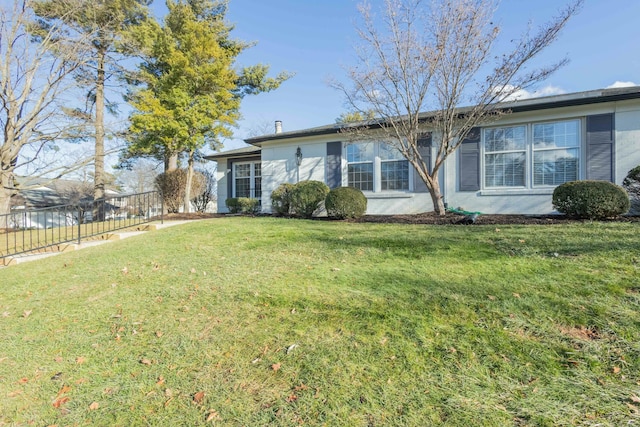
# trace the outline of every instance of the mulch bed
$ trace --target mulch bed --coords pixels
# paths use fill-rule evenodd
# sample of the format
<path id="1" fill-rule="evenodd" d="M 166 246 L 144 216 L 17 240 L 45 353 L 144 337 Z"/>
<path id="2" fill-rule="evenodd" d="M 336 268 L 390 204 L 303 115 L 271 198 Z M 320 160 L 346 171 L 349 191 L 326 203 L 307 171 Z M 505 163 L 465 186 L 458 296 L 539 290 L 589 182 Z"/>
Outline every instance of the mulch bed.
<path id="1" fill-rule="evenodd" d="M 450 213 L 444 216 L 439 216 L 431 212 L 411 215 L 369 215 L 351 222 L 368 223 L 391 223 L 414 224 L 439 225 L 464 224 L 464 216 Z M 591 222 L 588 220 L 582 220 L 572 219 L 562 215 L 502 215 L 484 214 L 478 216 L 474 224 L 477 225 L 498 225 L 521 224 L 562 224 Z M 229 215 L 223 214 L 199 213 L 191 213 L 187 214 L 179 213 L 165 215 L 165 220 L 192 220 L 224 217 Z M 619 222 L 640 223 L 640 216 L 624 216 L 613 219 L 605 220 L 600 222 Z M 318 218 L 322 220 L 327 220 L 327 218 Z"/>

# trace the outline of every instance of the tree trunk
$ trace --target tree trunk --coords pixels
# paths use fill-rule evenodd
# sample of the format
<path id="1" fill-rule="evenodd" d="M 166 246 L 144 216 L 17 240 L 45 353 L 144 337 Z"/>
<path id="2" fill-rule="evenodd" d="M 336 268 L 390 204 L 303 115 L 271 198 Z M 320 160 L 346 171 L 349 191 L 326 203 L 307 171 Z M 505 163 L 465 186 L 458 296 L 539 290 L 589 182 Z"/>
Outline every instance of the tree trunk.
<path id="1" fill-rule="evenodd" d="M 174 153 L 165 159 L 165 172 L 169 172 L 177 169 L 178 167 L 178 154 Z"/>
<path id="2" fill-rule="evenodd" d="M 437 215 L 444 216 L 446 213 L 444 202 L 441 191 L 438 177 L 435 175 L 432 180 L 431 184 L 428 188 L 433 202 L 434 211 Z"/>
<path id="3" fill-rule="evenodd" d="M 185 188 L 184 209 L 184 213 L 190 213 L 191 196 L 190 198 L 193 176 L 193 156 L 194 154 L 192 150 L 189 153 L 187 175 L 186 184 Z"/>
<path id="4" fill-rule="evenodd" d="M 4 170 L 0 170 L 0 230 L 5 229 L 9 227 L 8 220 L 8 214 L 10 213 L 10 209 L 11 197 L 13 193 L 12 186 L 13 188 L 12 179 L 12 173 Z"/>
<path id="5" fill-rule="evenodd" d="M 104 169 L 105 154 L 104 141 L 105 136 L 104 123 L 104 118 L 105 100 L 104 96 L 105 84 L 105 58 L 106 54 L 104 49 L 99 49 L 98 52 L 95 109 L 95 162 L 94 185 L 94 200 L 97 204 L 94 210 L 94 216 L 93 220 L 104 221 L 104 204 L 103 200 L 105 196 Z"/>

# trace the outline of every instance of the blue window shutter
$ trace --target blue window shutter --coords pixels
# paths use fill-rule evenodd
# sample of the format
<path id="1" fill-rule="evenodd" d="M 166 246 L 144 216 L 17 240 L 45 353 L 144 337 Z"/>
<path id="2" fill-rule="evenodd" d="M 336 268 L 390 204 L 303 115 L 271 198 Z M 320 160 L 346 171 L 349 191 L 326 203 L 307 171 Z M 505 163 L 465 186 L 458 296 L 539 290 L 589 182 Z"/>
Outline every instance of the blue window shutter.
<path id="1" fill-rule="evenodd" d="M 233 165 L 233 161 L 229 159 L 225 161 L 224 168 L 225 171 L 231 171 L 229 172 L 224 172 L 226 173 L 227 183 L 227 198 L 229 198 L 234 197 L 233 192 L 233 171 L 232 173 Z"/>
<path id="2" fill-rule="evenodd" d="M 587 136 L 586 134 L 587 151 L 586 178 L 590 180 L 600 180 L 614 182 L 614 166 L 615 140 L 614 133 L 615 129 L 614 122 L 614 114 L 604 114 L 587 116 L 586 120 Z"/>
<path id="3" fill-rule="evenodd" d="M 458 149 L 458 155 L 459 159 L 458 166 L 459 191 L 476 191 L 480 190 L 480 133 L 480 128 L 472 128 Z"/>
<path id="4" fill-rule="evenodd" d="M 327 152 L 325 168 L 326 183 L 331 189 L 339 187 L 342 185 L 342 166 L 341 164 L 342 142 L 331 142 L 327 143 Z"/>
<path id="5" fill-rule="evenodd" d="M 430 133 L 417 140 L 418 151 L 423 160 L 427 166 L 430 173 L 432 166 L 431 162 L 432 144 L 432 134 Z M 421 193 L 428 192 L 427 186 L 417 173 L 414 173 L 414 192 Z"/>

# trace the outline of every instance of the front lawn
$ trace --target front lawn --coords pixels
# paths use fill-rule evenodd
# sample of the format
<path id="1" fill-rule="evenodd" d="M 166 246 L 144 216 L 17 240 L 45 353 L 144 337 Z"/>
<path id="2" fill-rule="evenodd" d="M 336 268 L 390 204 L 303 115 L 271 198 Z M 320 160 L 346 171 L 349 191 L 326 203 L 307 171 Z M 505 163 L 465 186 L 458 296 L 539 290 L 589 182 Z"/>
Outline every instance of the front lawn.
<path id="1" fill-rule="evenodd" d="M 594 223 L 543 226 L 438 226 L 354 223 L 235 217 L 200 221 L 0 270 L 0 425 L 194 426 L 199 425 L 457 426 L 624 425 L 640 423 L 640 224 Z"/>

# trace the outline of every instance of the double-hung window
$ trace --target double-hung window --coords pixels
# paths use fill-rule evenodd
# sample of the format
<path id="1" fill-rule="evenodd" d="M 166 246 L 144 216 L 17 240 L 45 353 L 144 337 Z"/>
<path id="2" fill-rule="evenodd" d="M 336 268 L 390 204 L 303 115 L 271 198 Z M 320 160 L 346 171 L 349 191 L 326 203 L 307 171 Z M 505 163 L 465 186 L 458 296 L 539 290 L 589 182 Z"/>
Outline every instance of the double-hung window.
<path id="1" fill-rule="evenodd" d="M 346 146 L 347 174 L 347 185 L 365 191 L 377 192 L 382 191 L 409 191 L 409 166 L 407 161 L 398 150 L 389 145 L 379 142 L 364 142 L 362 143 L 351 143 Z"/>
<path id="2" fill-rule="evenodd" d="M 234 197 L 261 198 L 261 162 L 245 162 L 234 164 L 234 178 L 233 183 Z"/>
<path id="3" fill-rule="evenodd" d="M 562 183 L 579 179 L 580 119 L 491 128 L 483 129 L 484 153 L 484 187 L 488 189 L 497 188 L 536 188 L 556 186 Z"/>

